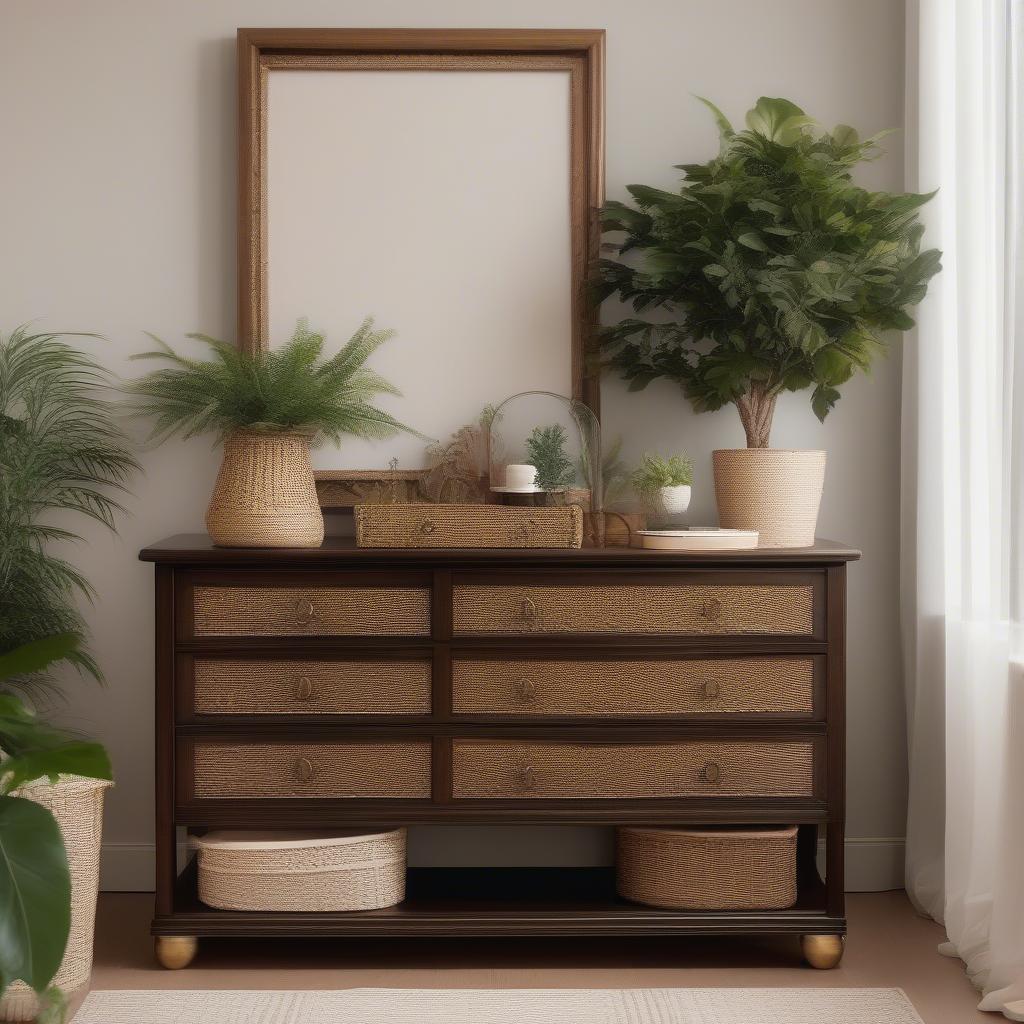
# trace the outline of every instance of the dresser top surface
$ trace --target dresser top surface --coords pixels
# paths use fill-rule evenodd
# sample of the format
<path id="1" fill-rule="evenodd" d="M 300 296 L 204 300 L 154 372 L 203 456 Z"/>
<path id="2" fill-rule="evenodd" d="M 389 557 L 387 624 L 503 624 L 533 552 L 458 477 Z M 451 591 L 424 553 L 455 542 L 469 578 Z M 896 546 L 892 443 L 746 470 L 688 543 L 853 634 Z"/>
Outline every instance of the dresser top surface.
<path id="1" fill-rule="evenodd" d="M 437 565 L 532 565 L 578 567 L 731 566 L 772 566 L 837 564 L 859 559 L 861 552 L 835 541 L 819 539 L 811 548 L 765 548 L 729 551 L 687 552 L 654 550 L 620 547 L 565 549 L 515 549 L 493 548 L 437 549 L 399 549 L 359 548 L 352 537 L 328 537 L 318 548 L 225 548 L 215 546 L 206 534 L 179 534 L 152 545 L 140 551 L 139 559 L 167 565 L 194 566 L 318 567 L 325 568 L 355 564 L 362 565 L 428 564 Z"/>

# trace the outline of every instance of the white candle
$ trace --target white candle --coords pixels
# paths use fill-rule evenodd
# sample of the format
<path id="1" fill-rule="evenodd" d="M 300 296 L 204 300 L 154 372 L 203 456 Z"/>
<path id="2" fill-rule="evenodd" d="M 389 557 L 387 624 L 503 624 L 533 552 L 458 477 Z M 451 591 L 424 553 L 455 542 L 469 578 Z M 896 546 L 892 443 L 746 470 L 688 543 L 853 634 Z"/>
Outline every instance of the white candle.
<path id="1" fill-rule="evenodd" d="M 505 475 L 505 487 L 526 490 L 535 486 L 536 470 L 533 465 L 525 464 L 511 464 L 506 466 Z"/>

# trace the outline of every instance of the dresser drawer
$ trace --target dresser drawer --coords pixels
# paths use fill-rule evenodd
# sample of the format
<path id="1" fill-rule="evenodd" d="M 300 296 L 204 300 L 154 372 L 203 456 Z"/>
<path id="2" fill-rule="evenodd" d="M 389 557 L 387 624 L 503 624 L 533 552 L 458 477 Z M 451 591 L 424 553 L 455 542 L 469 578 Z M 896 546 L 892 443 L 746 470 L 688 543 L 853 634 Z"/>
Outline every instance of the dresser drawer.
<path id="1" fill-rule="evenodd" d="M 611 717 L 759 715 L 809 719 L 814 711 L 816 683 L 823 679 L 824 665 L 821 656 L 765 656 L 741 658 L 642 658 L 576 659 L 520 658 L 499 659 L 455 656 L 452 671 L 452 704 L 455 714 L 530 717 Z"/>
<path id="2" fill-rule="evenodd" d="M 255 658 L 196 655 L 183 655 L 178 660 L 185 714 L 210 715 L 426 715 L 431 711 L 431 658 L 323 658 L 317 659 Z"/>
<path id="3" fill-rule="evenodd" d="M 389 586 L 337 585 L 299 582 L 292 584 L 194 584 L 189 610 L 193 635 L 197 637 L 266 636 L 430 636 L 430 589 L 426 586 Z"/>
<path id="4" fill-rule="evenodd" d="M 717 797 L 812 797 L 815 793 L 815 756 L 813 740 L 690 740 L 653 743 L 600 743 L 541 741 L 457 740 L 453 742 L 452 786 L 454 799 L 516 800 Z"/>
<path id="5" fill-rule="evenodd" d="M 431 794 L 431 745 L 429 741 L 371 742 L 245 742 L 209 739 L 193 740 L 185 761 L 191 766 L 191 782 L 185 786 L 191 799 L 233 798 L 429 798 Z"/>
<path id="6" fill-rule="evenodd" d="M 728 581 L 728 573 L 719 573 L 720 583 L 678 573 L 665 577 L 642 576 L 627 582 L 533 582 L 527 577 L 521 584 L 457 581 L 453 589 L 453 630 L 456 635 L 603 634 L 628 635 L 785 635 L 810 638 L 822 631 L 821 580 L 806 574 L 775 573 L 768 577 Z"/>

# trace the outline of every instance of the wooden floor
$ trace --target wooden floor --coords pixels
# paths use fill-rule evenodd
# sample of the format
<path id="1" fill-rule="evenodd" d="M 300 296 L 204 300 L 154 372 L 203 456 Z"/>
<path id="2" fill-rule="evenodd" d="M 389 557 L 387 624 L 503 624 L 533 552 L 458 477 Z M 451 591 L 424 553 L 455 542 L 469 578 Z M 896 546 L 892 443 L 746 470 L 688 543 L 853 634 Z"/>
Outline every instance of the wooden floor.
<path id="1" fill-rule="evenodd" d="M 478 988 L 786 987 L 791 986 L 900 987 L 908 994 L 926 1024 L 972 1024 L 999 1019 L 975 1010 L 978 997 L 959 964 L 936 953 L 943 929 L 916 916 L 902 892 L 849 895 L 848 900 L 850 935 L 841 967 L 824 973 L 799 966 L 797 940 L 673 939 L 353 940 L 203 940 L 197 959 L 187 971 L 167 972 L 153 964 L 148 928 L 152 897 L 144 894 L 104 894 L 99 902 L 94 989 L 333 989 L 353 987 Z"/>

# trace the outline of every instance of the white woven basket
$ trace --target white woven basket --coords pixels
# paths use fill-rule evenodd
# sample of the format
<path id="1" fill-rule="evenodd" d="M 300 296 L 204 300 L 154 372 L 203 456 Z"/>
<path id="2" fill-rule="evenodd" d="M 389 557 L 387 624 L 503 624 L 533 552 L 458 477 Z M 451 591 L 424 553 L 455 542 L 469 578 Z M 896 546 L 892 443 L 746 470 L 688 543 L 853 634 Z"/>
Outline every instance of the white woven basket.
<path id="1" fill-rule="evenodd" d="M 103 796 L 110 782 L 65 775 L 55 786 L 43 780 L 26 785 L 17 795 L 25 797 L 51 810 L 62 833 L 69 863 L 71 879 L 71 920 L 69 936 L 63 960 L 52 984 L 69 996 L 88 984 L 92 965 L 93 941 L 102 833 Z M 39 1001 L 30 987 L 20 982 L 14 982 L 0 999 L 0 1021 L 32 1021 L 39 1011 Z"/>
<path id="2" fill-rule="evenodd" d="M 395 905 L 405 898 L 406 830 L 402 828 L 382 833 L 252 832 L 215 832 L 197 838 L 199 899 L 214 908 L 250 911 L 347 911 L 376 909 Z"/>

